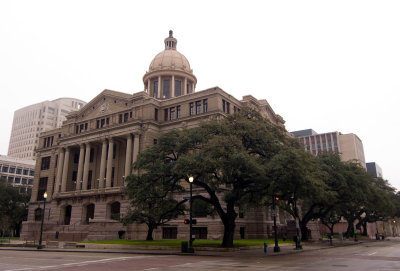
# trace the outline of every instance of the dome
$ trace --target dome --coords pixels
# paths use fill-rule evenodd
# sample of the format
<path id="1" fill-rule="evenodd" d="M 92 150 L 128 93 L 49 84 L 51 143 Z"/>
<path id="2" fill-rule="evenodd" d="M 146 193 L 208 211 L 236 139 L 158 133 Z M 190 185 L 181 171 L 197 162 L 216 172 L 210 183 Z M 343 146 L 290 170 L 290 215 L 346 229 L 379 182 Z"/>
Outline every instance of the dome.
<path id="1" fill-rule="evenodd" d="M 197 82 L 196 76 L 194 75 L 187 58 L 176 50 L 177 44 L 177 39 L 173 37 L 173 31 L 170 29 L 168 37 L 164 39 L 165 49 L 154 57 L 150 64 L 149 69 L 143 76 L 144 90 L 146 92 L 152 97 L 158 99 L 167 99 L 189 94 L 194 93 Z"/>
<path id="2" fill-rule="evenodd" d="M 152 61 L 149 67 L 149 72 L 168 69 L 186 71 L 184 72 L 192 73 L 189 62 L 185 56 L 176 50 L 177 44 L 177 39 L 173 37 L 173 33 L 170 29 L 169 36 L 164 40 L 165 46 L 165 50 L 156 55 Z"/>
<path id="3" fill-rule="evenodd" d="M 149 72 L 151 72 L 157 70 L 169 69 L 186 71 L 187 72 L 191 73 L 193 71 L 191 71 L 189 62 L 185 56 L 177 51 L 172 49 L 165 49 L 165 50 L 156 55 L 152 61 L 149 67 Z"/>

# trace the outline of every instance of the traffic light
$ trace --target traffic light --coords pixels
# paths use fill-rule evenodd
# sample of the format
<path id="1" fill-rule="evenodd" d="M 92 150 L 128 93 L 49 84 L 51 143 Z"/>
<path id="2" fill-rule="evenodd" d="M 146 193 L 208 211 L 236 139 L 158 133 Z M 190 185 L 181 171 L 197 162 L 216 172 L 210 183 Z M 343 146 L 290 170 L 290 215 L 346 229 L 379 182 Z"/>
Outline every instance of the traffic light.
<path id="1" fill-rule="evenodd" d="M 275 197 L 275 200 L 278 201 L 279 201 L 279 197 Z"/>
<path id="2" fill-rule="evenodd" d="M 190 225 L 188 224 L 190 224 L 190 219 L 186 219 L 184 220 L 184 224 Z M 196 219 L 192 219 L 192 224 L 197 224 L 197 220 Z"/>

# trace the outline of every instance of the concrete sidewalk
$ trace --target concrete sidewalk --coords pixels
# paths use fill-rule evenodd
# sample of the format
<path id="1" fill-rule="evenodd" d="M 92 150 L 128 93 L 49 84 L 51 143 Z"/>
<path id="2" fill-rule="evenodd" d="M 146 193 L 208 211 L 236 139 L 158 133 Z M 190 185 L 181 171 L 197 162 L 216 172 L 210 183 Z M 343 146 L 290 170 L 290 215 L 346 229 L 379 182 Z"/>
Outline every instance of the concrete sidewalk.
<path id="1" fill-rule="evenodd" d="M 58 246 L 54 247 L 46 247 L 40 250 L 36 249 L 37 243 L 36 245 L 17 240 L 12 240 L 8 243 L 0 243 L 0 250 L 41 251 L 62 252 L 95 253 L 106 253 L 160 255 L 191 255 L 204 256 L 227 257 L 254 257 L 271 256 L 296 253 L 315 250 L 326 249 L 337 247 L 373 242 L 384 242 L 384 240 L 362 239 L 356 242 L 351 239 L 341 241 L 334 239 L 331 246 L 329 240 L 321 240 L 310 242 L 302 242 L 302 250 L 296 250 L 294 244 L 279 244 L 280 252 L 274 252 L 274 245 L 269 245 L 265 254 L 263 246 L 255 247 L 245 247 L 229 249 L 210 247 L 195 247 L 195 251 L 193 254 L 189 253 L 181 253 L 180 248 L 172 247 L 154 247 L 152 246 L 142 247 L 126 245 L 111 245 L 107 244 L 77 243 L 80 245 L 85 245 L 85 247 L 76 248 L 71 248 L 72 242 L 58 242 Z M 400 237 L 391 237 L 385 240 L 394 240 L 400 241 Z"/>

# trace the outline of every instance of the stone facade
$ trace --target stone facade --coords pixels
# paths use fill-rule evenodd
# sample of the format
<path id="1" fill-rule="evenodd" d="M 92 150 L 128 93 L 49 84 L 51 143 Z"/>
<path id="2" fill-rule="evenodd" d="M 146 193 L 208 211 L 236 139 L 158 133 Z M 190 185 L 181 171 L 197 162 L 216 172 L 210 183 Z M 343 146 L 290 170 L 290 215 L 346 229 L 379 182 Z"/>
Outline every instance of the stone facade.
<path id="1" fill-rule="evenodd" d="M 110 90 L 104 90 L 80 110 L 70 113 L 61 127 L 41 134 L 37 156 L 33 189 L 29 209 L 28 221 L 23 224 L 21 239 L 34 239 L 38 237 L 44 200 L 42 194 L 46 191 L 48 195 L 45 212 L 44 240 L 53 240 L 57 236 L 59 240 L 91 240 L 125 238 L 142 239 L 146 236 L 146 226 L 133 224 L 125 227 L 117 220 L 125 215 L 129 206 L 129 201 L 124 194 L 125 179 L 132 171 L 132 165 L 141 151 L 156 143 L 159 135 L 172 129 L 185 129 L 197 126 L 202 121 L 221 118 L 236 112 L 245 106 L 253 107 L 275 124 L 283 126 L 284 122 L 281 116 L 276 115 L 266 100 L 258 100 L 249 95 L 239 100 L 217 87 L 195 92 L 197 80 L 186 58 L 176 50 L 177 41 L 171 33 L 165 41 L 165 50 L 157 55 L 143 78 L 144 91 L 132 94 L 127 94 Z M 248 211 L 243 217 L 237 219 L 237 238 L 259 238 L 272 233 L 272 221 L 271 212 L 267 209 Z M 223 234 L 223 226 L 218 217 L 202 217 L 194 227 L 196 238 L 221 239 Z M 189 227 L 183 223 L 183 218 L 158 228 L 154 233 L 154 238 L 188 238 Z M 286 225 L 286 217 L 282 212 L 278 217 L 278 225 Z M 201 193 L 194 187 L 193 193 Z"/>

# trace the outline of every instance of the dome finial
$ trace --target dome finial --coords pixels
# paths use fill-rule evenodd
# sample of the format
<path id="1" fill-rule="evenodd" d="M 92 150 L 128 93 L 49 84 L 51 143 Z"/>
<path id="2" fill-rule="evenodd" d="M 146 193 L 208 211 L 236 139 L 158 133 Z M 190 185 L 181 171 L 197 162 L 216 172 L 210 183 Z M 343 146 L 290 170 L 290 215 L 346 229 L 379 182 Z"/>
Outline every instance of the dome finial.
<path id="1" fill-rule="evenodd" d="M 169 37 L 168 37 L 164 40 L 165 46 L 165 50 L 176 50 L 177 41 L 178 40 L 173 37 L 173 31 L 171 30 L 169 30 Z"/>

